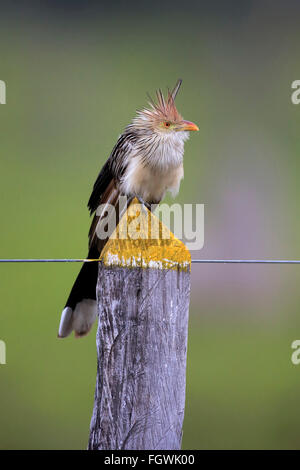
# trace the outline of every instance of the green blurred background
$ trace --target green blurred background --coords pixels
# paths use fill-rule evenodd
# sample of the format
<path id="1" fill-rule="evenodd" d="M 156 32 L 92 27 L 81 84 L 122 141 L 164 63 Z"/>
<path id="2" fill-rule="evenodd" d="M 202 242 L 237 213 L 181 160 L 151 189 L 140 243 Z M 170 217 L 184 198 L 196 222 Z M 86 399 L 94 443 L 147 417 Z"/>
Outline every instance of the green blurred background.
<path id="1" fill-rule="evenodd" d="M 205 203 L 205 246 L 201 251 L 192 253 L 193 258 L 300 258 L 300 234 L 299 139 L 300 107 L 291 103 L 291 82 L 300 78 L 299 46 L 300 42 L 299 20 L 300 6 L 298 1 L 198 1 L 157 3 L 115 2 L 110 6 L 96 2 L 64 1 L 26 2 L 21 7 L 0 2 L 0 78 L 7 84 L 7 104 L 0 106 L 1 210 L 0 257 L 82 257 L 86 256 L 89 219 L 86 203 L 96 176 L 122 130 L 146 100 L 146 93 L 173 85 L 178 77 L 184 78 L 178 99 L 178 107 L 185 118 L 197 122 L 201 131 L 186 144 L 184 181 L 177 201 Z M 279 448 L 300 448 L 300 367 L 291 363 L 291 341 L 300 338 L 300 266 L 267 266 L 193 265 L 186 399 L 183 445 L 184 449 Z M 7 364 L 0 367 L 0 449 L 71 449 L 86 448 L 92 411 L 96 369 L 95 330 L 85 339 L 60 341 L 56 337 L 60 313 L 79 266 L 74 264 L 1 264 L 0 269 L 0 337 L 7 345 Z"/>

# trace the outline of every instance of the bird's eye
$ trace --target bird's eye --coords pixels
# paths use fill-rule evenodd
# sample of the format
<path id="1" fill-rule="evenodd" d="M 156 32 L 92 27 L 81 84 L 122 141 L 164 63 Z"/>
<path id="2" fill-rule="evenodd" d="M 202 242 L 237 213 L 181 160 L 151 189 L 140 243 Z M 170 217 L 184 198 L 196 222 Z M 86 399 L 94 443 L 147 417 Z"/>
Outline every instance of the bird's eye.
<path id="1" fill-rule="evenodd" d="M 167 128 L 169 128 L 171 124 L 171 123 L 167 121 L 168 122 L 164 122 L 164 126 Z"/>

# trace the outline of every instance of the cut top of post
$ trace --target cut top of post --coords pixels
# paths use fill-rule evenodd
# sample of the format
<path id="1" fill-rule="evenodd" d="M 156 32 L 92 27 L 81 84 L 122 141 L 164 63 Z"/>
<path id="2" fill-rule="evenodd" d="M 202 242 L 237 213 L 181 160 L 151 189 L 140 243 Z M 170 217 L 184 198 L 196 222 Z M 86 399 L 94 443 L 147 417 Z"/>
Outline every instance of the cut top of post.
<path id="1" fill-rule="evenodd" d="M 181 240 L 177 239 L 171 231 L 151 212 L 135 198 L 131 203 L 115 229 L 109 239 L 101 253 L 100 258 L 105 266 L 134 267 L 161 269 L 169 269 L 190 271 L 191 265 L 191 259 L 190 252 Z"/>

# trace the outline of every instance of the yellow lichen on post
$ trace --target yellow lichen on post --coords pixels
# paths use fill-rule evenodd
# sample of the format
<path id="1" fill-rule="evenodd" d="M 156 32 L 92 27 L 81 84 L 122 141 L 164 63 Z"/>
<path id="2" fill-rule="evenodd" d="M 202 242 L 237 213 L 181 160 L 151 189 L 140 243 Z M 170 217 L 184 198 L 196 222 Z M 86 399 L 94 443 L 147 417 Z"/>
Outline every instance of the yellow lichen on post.
<path id="1" fill-rule="evenodd" d="M 105 266 L 134 267 L 182 270 L 189 271 L 191 266 L 191 257 L 189 251 L 182 241 L 176 238 L 172 232 L 152 213 L 136 199 L 134 199 L 121 219 L 118 225 L 112 234 L 101 253 L 100 258 Z"/>

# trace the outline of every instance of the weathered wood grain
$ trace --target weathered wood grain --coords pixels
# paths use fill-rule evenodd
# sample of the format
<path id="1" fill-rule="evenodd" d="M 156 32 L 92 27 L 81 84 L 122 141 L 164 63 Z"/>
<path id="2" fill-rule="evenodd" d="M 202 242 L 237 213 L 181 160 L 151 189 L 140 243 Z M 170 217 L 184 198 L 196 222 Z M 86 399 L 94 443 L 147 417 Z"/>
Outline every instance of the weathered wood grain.
<path id="1" fill-rule="evenodd" d="M 180 449 L 181 443 L 185 401 L 186 362 L 190 284 L 190 269 L 175 261 L 172 267 L 144 267 L 143 258 L 148 259 L 149 252 L 144 240 L 138 245 L 135 239 L 134 246 L 135 254 L 141 261 L 141 266 L 135 266 L 136 262 L 125 268 L 123 255 L 121 266 L 111 265 L 100 263 L 97 287 L 97 296 L 99 320 L 97 335 L 97 344 L 98 364 L 94 407 L 90 430 L 89 449 L 115 450 L 120 449 Z M 114 241 L 106 254 L 113 250 Z M 129 251 L 132 259 L 134 255 L 131 247 Z M 176 243 L 180 242 L 174 238 L 173 248 Z M 186 250 L 186 261 L 190 255 Z"/>

